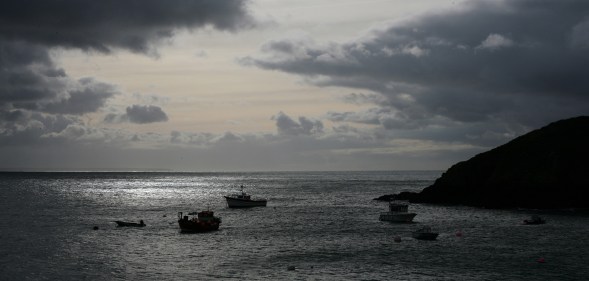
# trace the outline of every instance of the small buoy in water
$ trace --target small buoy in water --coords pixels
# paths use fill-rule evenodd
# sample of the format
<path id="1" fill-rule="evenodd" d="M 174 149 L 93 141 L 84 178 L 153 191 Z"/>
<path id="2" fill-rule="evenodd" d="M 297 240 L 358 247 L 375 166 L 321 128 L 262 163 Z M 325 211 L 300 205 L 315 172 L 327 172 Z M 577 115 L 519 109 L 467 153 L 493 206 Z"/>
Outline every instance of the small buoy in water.
<path id="1" fill-rule="evenodd" d="M 459 231 L 456 231 L 455 235 L 458 237 L 462 237 L 463 235 L 463 234 L 461 230 L 457 230 Z"/>
<path id="2" fill-rule="evenodd" d="M 394 238 L 394 242 L 401 242 L 402 240 L 400 236 L 395 236 Z"/>
<path id="3" fill-rule="evenodd" d="M 93 230 L 97 230 L 100 228 L 98 226 L 94 226 L 93 229 Z"/>
<path id="4" fill-rule="evenodd" d="M 287 270 L 292 271 L 296 269 L 296 267 L 292 265 L 290 266 L 289 267 L 288 265 Z"/>
<path id="5" fill-rule="evenodd" d="M 164 213 L 163 217 L 167 217 L 166 213 L 165 215 Z"/>
<path id="6" fill-rule="evenodd" d="M 540 263 L 545 263 L 546 262 L 544 258 L 540 257 L 542 258 L 537 259 L 537 262 Z"/>

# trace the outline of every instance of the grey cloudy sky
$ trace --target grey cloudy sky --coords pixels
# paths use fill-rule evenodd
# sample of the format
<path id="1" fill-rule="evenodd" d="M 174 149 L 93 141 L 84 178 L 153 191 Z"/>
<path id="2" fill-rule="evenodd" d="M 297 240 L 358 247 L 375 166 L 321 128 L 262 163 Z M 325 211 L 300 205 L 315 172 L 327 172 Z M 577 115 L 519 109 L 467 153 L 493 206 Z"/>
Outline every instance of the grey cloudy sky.
<path id="1" fill-rule="evenodd" d="M 589 102 L 589 3 L 585 1 L 427 1 L 276 1 L 272 0 L 210 1 L 4 1 L 0 3 L 0 170 L 166 170 L 189 171 L 442 169 L 556 120 L 589 114 Z"/>

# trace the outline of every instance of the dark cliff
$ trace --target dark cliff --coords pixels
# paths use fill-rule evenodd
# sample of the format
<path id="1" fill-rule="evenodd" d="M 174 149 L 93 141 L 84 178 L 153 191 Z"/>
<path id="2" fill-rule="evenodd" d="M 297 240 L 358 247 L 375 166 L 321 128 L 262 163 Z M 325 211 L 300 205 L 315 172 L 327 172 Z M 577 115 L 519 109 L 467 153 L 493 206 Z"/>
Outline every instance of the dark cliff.
<path id="1" fill-rule="evenodd" d="M 466 161 L 458 163 L 449 169 L 432 185 L 426 188 L 420 193 L 411 195 L 411 202 L 455 204 L 495 208 L 524 207 L 529 208 L 589 208 L 589 115 L 555 122 L 547 126 L 519 137 L 506 144 L 478 155 Z"/>

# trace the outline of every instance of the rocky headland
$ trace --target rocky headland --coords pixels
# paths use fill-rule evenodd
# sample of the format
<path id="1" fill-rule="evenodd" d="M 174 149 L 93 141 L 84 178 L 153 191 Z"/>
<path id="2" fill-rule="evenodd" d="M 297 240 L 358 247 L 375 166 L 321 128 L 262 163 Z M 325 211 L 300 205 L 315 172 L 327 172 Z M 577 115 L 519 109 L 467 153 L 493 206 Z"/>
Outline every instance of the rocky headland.
<path id="1" fill-rule="evenodd" d="M 431 185 L 418 193 L 404 192 L 399 194 L 382 196 L 379 200 L 401 199 L 416 203 L 426 203 L 463 205 L 492 208 L 512 208 L 516 207 L 545 209 L 550 208 L 589 208 L 589 115 L 553 122 L 542 128 L 528 133 L 492 150 L 479 154 L 468 160 L 455 164 Z"/>

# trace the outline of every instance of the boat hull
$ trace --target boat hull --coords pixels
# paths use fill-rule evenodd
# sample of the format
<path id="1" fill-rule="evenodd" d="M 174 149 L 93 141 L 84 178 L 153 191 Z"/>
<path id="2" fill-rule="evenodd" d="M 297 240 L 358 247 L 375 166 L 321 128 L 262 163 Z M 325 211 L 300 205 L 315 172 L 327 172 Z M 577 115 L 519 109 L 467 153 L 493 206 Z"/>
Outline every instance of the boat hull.
<path id="1" fill-rule="evenodd" d="M 412 213 L 381 213 L 379 219 L 379 220 L 400 223 L 409 223 L 413 221 L 413 218 L 418 214 Z"/>
<path id="2" fill-rule="evenodd" d="M 181 230 L 181 232 L 194 233 L 206 232 L 215 231 L 219 229 L 219 223 L 207 223 L 179 220 L 178 222 Z"/>
<path id="3" fill-rule="evenodd" d="M 240 208 L 261 207 L 265 207 L 267 204 L 267 200 L 251 200 L 235 198 L 227 196 L 225 196 L 227 203 L 228 207 L 231 208 Z"/>
<path id="4" fill-rule="evenodd" d="M 122 227 L 142 227 L 146 226 L 145 224 L 129 222 L 119 221 L 115 221 L 116 224 L 117 222 L 117 226 Z"/>

